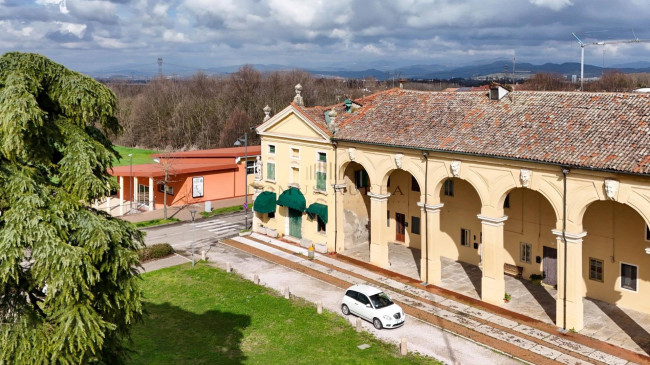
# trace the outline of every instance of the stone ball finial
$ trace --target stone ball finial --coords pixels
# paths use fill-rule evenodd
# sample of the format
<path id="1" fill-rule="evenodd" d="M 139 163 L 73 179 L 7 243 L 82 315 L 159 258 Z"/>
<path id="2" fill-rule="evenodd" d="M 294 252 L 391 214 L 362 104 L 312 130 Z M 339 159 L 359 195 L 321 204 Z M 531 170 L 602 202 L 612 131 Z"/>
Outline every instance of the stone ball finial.
<path id="1" fill-rule="evenodd" d="M 334 118 L 338 115 L 334 108 L 332 108 L 329 112 L 329 114 L 328 114 L 330 118 Z"/>
<path id="2" fill-rule="evenodd" d="M 266 105 L 263 109 L 264 112 L 266 113 L 270 113 L 271 111 L 271 109 L 269 105 Z"/>

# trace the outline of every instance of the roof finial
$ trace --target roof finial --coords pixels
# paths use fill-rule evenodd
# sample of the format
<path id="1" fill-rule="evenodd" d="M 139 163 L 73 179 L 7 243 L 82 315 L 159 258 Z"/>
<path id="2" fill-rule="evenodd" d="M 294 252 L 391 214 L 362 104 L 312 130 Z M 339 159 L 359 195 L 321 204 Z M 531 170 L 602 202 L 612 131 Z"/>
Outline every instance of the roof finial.
<path id="1" fill-rule="evenodd" d="M 302 96 L 301 97 L 302 86 L 299 82 L 295 87 L 296 96 L 294 97 L 293 102 L 298 105 L 303 106 L 304 106 L 304 104 Z"/>
<path id="2" fill-rule="evenodd" d="M 263 120 L 265 122 L 270 119 L 270 115 L 271 109 L 269 105 L 266 105 L 263 109 L 265 116 Z"/>
<path id="3" fill-rule="evenodd" d="M 338 128 L 336 122 L 337 113 L 334 107 L 332 107 L 332 108 L 327 114 L 329 118 L 328 131 L 329 129 L 330 133 L 335 134 L 338 130 Z"/>

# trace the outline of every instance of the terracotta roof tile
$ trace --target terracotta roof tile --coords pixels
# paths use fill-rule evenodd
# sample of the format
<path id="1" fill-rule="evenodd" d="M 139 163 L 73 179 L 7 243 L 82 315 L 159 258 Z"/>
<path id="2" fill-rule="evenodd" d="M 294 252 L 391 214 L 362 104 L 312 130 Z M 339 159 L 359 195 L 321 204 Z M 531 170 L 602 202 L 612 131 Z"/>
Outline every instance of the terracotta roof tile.
<path id="1" fill-rule="evenodd" d="M 354 113 L 339 113 L 337 120 L 340 129 L 334 139 L 399 146 L 559 164 L 570 166 L 650 175 L 650 95 L 617 93 L 546 92 L 516 91 L 497 101 L 489 100 L 486 92 L 427 92 L 393 89 L 369 96 L 359 102 L 364 105 Z M 332 107 L 298 108 L 326 130 L 324 112 Z"/>

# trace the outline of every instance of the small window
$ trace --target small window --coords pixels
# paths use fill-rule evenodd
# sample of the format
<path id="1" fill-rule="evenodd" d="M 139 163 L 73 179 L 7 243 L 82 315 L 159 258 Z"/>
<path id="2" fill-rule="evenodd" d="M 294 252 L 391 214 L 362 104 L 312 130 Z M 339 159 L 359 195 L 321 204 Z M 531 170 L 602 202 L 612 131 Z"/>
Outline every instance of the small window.
<path id="1" fill-rule="evenodd" d="M 269 154 L 275 154 L 276 149 L 275 145 L 268 145 L 268 150 Z"/>
<path id="2" fill-rule="evenodd" d="M 604 282 L 603 275 L 603 270 L 604 264 L 603 260 L 595 259 L 590 257 L 589 262 L 589 279 L 601 282 Z"/>
<path id="3" fill-rule="evenodd" d="M 291 157 L 294 159 L 299 159 L 300 157 L 300 152 L 299 148 L 291 148 Z"/>
<path id="4" fill-rule="evenodd" d="M 328 173 L 320 171 L 316 173 L 316 189 L 320 191 L 326 191 L 326 184 L 327 174 Z"/>
<path id="5" fill-rule="evenodd" d="M 268 218 L 275 218 L 275 212 L 271 212 L 269 213 L 268 214 Z"/>
<path id="6" fill-rule="evenodd" d="M 387 211 L 387 227 L 390 227 L 390 211 Z"/>
<path id="7" fill-rule="evenodd" d="M 412 176 L 411 179 L 411 190 L 413 191 L 420 192 L 420 187 L 416 179 Z"/>
<path id="8" fill-rule="evenodd" d="M 356 171 L 355 172 L 355 186 L 358 190 L 359 189 L 363 187 L 369 187 L 369 180 L 367 172 L 364 170 L 358 170 Z"/>
<path id="9" fill-rule="evenodd" d="M 624 263 L 621 263 L 621 288 L 632 291 L 637 291 L 637 274 L 638 266 Z"/>
<path id="10" fill-rule="evenodd" d="M 326 233 L 326 224 L 319 218 L 321 217 L 317 217 L 317 232 Z"/>
<path id="11" fill-rule="evenodd" d="M 416 217 L 414 216 L 412 217 L 411 228 L 411 232 L 414 234 L 420 235 L 421 224 L 420 217 Z"/>
<path id="12" fill-rule="evenodd" d="M 166 187 L 166 191 L 168 195 L 174 195 L 174 191 L 173 186 L 167 185 Z M 158 191 L 162 193 L 165 188 L 165 186 L 163 183 L 159 183 L 158 186 Z"/>
<path id="13" fill-rule="evenodd" d="M 508 193 L 504 201 L 503 208 L 510 208 L 510 196 Z"/>
<path id="14" fill-rule="evenodd" d="M 447 196 L 453 197 L 454 195 L 454 181 L 450 179 L 449 179 L 445 181 L 444 186 L 444 195 Z"/>
<path id="15" fill-rule="evenodd" d="M 529 243 L 521 242 L 520 247 L 520 261 L 526 263 L 531 263 L 531 246 Z"/>
<path id="16" fill-rule="evenodd" d="M 249 174 L 254 174 L 255 172 L 256 161 L 247 161 L 246 164 L 246 173 Z"/>
<path id="17" fill-rule="evenodd" d="M 469 247 L 471 244 L 471 232 L 469 229 L 461 228 L 461 245 Z"/>
<path id="18" fill-rule="evenodd" d="M 318 152 L 318 161 L 321 162 L 326 162 L 327 160 L 327 156 L 325 152 Z"/>
<path id="19" fill-rule="evenodd" d="M 650 228 L 646 223 L 645 229 L 646 227 L 645 234 L 645 239 L 646 241 L 650 241 Z"/>
<path id="20" fill-rule="evenodd" d="M 275 181 L 275 163 L 269 163 L 271 162 L 267 163 L 267 180 L 270 180 Z"/>

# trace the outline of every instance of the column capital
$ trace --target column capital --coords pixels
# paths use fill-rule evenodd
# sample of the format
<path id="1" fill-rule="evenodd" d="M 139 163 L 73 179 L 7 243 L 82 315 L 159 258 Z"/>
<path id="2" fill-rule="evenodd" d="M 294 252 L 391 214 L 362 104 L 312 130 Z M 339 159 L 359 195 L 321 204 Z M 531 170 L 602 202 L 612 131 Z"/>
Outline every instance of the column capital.
<path id="1" fill-rule="evenodd" d="M 421 202 L 417 202 L 417 205 L 424 211 L 434 213 L 439 212 L 444 205 L 444 203 L 434 204 L 425 204 Z"/>
<path id="2" fill-rule="evenodd" d="M 489 217 L 478 214 L 477 216 L 480 221 L 481 219 L 481 223 L 484 224 L 494 226 L 503 226 L 505 221 L 508 219 L 508 216 L 496 217 Z"/>
<path id="3" fill-rule="evenodd" d="M 390 197 L 391 194 L 390 193 L 382 194 L 375 194 L 371 192 L 368 192 L 367 194 L 370 198 L 370 200 L 374 201 L 383 202 L 387 201 L 388 197 Z"/>
<path id="4" fill-rule="evenodd" d="M 580 233 L 573 233 L 565 232 L 565 235 L 567 243 L 581 243 L 583 238 L 588 234 L 586 233 L 588 232 L 584 231 Z M 557 236 L 558 239 L 563 239 L 562 231 L 554 229 L 553 228 L 552 233 Z"/>

